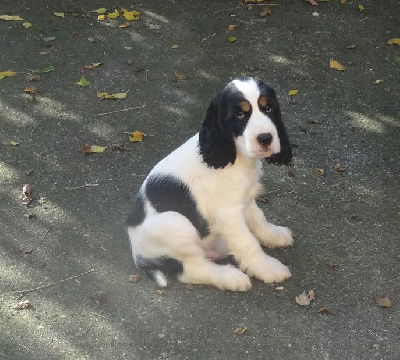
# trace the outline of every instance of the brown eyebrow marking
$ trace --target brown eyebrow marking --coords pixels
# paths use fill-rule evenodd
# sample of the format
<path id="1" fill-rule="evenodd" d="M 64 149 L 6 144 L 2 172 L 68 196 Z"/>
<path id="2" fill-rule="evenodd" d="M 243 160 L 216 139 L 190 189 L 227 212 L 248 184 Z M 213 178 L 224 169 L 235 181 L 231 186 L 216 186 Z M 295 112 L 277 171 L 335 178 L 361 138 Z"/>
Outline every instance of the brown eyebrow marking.
<path id="1" fill-rule="evenodd" d="M 247 101 L 241 101 L 239 104 L 239 106 L 242 110 L 244 112 L 249 112 L 251 110 L 251 106 L 249 102 Z"/>
<path id="2" fill-rule="evenodd" d="M 268 102 L 268 98 L 264 95 L 261 95 L 258 100 L 258 103 L 260 107 L 266 107 Z"/>

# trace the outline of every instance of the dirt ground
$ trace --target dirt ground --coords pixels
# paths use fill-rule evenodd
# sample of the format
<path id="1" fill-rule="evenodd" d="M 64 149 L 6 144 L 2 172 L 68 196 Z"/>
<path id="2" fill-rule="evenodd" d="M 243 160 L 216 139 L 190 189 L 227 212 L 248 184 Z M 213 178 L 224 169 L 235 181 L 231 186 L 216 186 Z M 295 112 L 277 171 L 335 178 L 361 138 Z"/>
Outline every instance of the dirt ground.
<path id="1" fill-rule="evenodd" d="M 400 301 L 399 182 L 400 46 L 387 41 L 400 37 L 399 1 L 320 1 L 317 7 L 300 0 L 244 5 L 235 0 L 203 1 L 109 1 L 105 0 L 15 1 L 0 0 L 0 15 L 18 15 L 24 20 L 0 20 L 0 73 L 10 71 L 0 81 L 0 359 L 396 359 L 400 359 Z M 155 163 L 199 130 L 211 98 L 231 79 L 244 74 L 258 77 L 276 89 L 295 154 L 292 169 L 265 165 L 263 182 L 269 203 L 261 205 L 271 222 L 290 227 L 295 235 L 295 246 L 268 252 L 290 267 L 293 277 L 281 284 L 266 284 L 253 280 L 253 288 L 245 293 L 224 292 L 208 286 L 188 287 L 174 280 L 162 293 L 133 265 L 124 222 L 142 181 Z M 139 19 L 125 28 L 118 27 L 127 21 L 120 12 L 114 20 L 106 15 L 122 9 L 139 11 Z M 316 297 L 305 307 L 296 303 L 297 295 L 312 290 Z M 103 153 L 82 155 L 81 150 L 85 144 L 107 147 Z M 20 197 L 25 183 L 33 186 L 32 201 L 26 206 Z M 122 100 L 98 98 L 97 93 L 127 93 Z M 142 142 L 130 142 L 128 134 L 138 130 L 146 134 Z M 331 58 L 344 65 L 345 71 L 329 68 Z M 94 9 L 107 8 L 105 20 L 99 21 Z M 87 87 L 76 84 L 82 76 L 91 83 Z M 234 333 L 241 325 L 248 328 L 243 334 Z M 139 275 L 139 282 L 130 282 L 130 275 Z"/>

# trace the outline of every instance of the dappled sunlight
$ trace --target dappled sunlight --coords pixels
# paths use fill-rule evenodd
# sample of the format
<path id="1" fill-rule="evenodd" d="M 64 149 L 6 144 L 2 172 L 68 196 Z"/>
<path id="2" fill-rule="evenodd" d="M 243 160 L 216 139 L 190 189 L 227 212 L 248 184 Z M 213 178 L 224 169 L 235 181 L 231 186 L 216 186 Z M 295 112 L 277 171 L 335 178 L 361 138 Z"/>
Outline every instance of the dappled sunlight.
<path id="1" fill-rule="evenodd" d="M 170 21 L 165 17 L 161 15 L 155 13 L 149 10 L 144 10 L 143 13 L 152 18 L 158 21 L 160 21 L 164 23 L 169 23 Z"/>
<path id="2" fill-rule="evenodd" d="M 198 70 L 197 73 L 197 75 L 207 80 L 212 81 L 218 81 L 219 79 L 219 77 L 211 73 L 204 70 Z"/>
<path id="3" fill-rule="evenodd" d="M 65 110 L 66 106 L 65 104 L 53 99 L 43 96 L 40 99 L 41 106 L 36 109 L 46 115 L 48 115 L 62 119 L 69 120 L 80 121 L 81 117 L 75 113 Z"/>
<path id="4" fill-rule="evenodd" d="M 0 111 L 1 121 L 3 122 L 4 121 L 19 127 L 24 127 L 28 125 L 36 124 L 36 123 L 32 116 L 30 116 L 27 112 L 19 110 L 14 107 L 12 107 L 0 100 Z"/>
<path id="5" fill-rule="evenodd" d="M 290 67 L 293 72 L 299 75 L 303 76 L 307 76 L 308 74 L 307 72 L 299 68 L 296 68 L 296 62 L 293 61 L 284 56 L 272 54 L 268 56 L 269 60 L 276 63 L 277 64 L 282 65 L 286 67 Z"/>
<path id="6" fill-rule="evenodd" d="M 15 168 L 4 162 L 0 162 L 0 176 L 3 181 L 6 180 L 12 180 L 10 179 L 17 180 L 18 182 L 19 178 L 19 170 L 18 172 Z"/>
<path id="7" fill-rule="evenodd" d="M 359 128 L 372 132 L 379 134 L 383 134 L 387 131 L 385 131 L 385 127 L 380 121 L 375 119 L 370 116 L 365 115 L 358 112 L 350 111 L 346 111 L 346 114 L 350 116 L 353 121 L 353 125 Z"/>

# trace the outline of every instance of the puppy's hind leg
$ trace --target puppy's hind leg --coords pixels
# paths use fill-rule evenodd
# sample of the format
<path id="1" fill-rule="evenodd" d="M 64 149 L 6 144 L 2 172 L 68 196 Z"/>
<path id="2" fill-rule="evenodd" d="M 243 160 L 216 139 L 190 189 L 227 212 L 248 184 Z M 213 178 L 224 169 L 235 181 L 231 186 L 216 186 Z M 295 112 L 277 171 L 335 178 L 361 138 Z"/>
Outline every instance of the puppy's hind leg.
<path id="1" fill-rule="evenodd" d="M 176 212 L 152 213 L 140 226 L 133 228 L 128 228 L 129 236 L 131 240 L 134 257 L 138 266 L 141 266 L 140 262 L 144 259 L 147 264 L 154 265 L 153 279 L 155 279 L 159 286 L 167 286 L 166 278 L 163 272 L 163 260 L 167 259 L 169 261 L 174 260 L 182 266 L 179 277 L 180 281 L 186 283 L 213 285 L 221 289 L 226 289 L 234 291 L 243 291 L 247 290 L 252 286 L 248 277 L 238 269 L 230 265 L 223 266 L 212 263 L 205 258 L 204 251 L 200 245 L 201 240 L 196 229 L 186 217 Z"/>

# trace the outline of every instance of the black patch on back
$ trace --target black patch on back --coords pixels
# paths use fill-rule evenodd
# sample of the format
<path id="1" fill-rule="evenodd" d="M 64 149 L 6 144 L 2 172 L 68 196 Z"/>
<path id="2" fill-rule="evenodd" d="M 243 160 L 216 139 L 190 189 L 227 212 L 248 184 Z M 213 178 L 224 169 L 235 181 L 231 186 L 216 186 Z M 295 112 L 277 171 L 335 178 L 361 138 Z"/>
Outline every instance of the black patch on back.
<path id="1" fill-rule="evenodd" d="M 127 221 L 127 225 L 132 227 L 140 225 L 144 220 L 145 216 L 144 203 L 143 197 L 139 194 L 135 200 L 132 211 L 131 212 L 128 217 Z"/>
<path id="2" fill-rule="evenodd" d="M 202 238 L 209 234 L 208 223 L 198 211 L 195 201 L 188 187 L 180 180 L 172 176 L 167 176 L 153 175 L 148 180 L 146 184 L 145 190 L 147 198 L 150 202 L 157 212 L 162 212 L 173 211 L 181 214 L 187 218 L 197 230 Z"/>
<path id="3" fill-rule="evenodd" d="M 178 275 L 183 273 L 183 263 L 173 258 L 167 257 L 162 257 L 151 259 L 144 258 L 139 256 L 136 261 L 137 266 L 145 271 L 147 275 L 149 275 L 154 281 L 154 274 L 155 270 L 159 270 L 165 274 L 170 275 Z"/>

